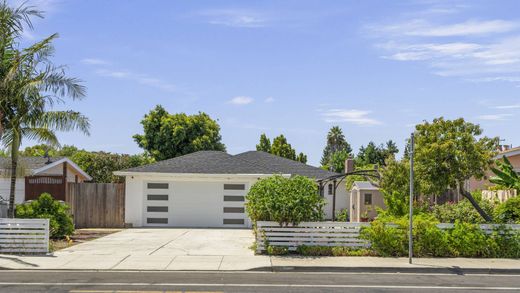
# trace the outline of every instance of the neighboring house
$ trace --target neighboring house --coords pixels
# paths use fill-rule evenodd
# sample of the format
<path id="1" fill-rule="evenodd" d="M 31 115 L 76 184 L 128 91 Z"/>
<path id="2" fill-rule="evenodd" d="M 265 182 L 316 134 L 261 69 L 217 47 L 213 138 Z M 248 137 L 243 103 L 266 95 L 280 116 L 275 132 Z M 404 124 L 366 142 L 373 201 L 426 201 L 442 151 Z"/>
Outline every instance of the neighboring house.
<path id="1" fill-rule="evenodd" d="M 251 223 L 244 210 L 245 197 L 249 189 L 257 180 L 277 174 L 288 177 L 296 175 L 300 175 L 319 180 L 338 174 L 315 167 L 260 151 L 251 151 L 235 155 L 231 155 L 221 151 L 201 151 L 147 165 L 115 172 L 116 175 L 125 176 L 125 222 L 135 227 L 148 226 L 203 227 L 250 227 Z M 335 206 L 336 212 L 349 206 L 345 183 L 339 185 L 336 190 L 336 201 Z M 332 215 L 332 201 L 334 190 L 328 183 L 323 189 L 323 195 L 327 202 L 325 209 L 326 217 L 330 219 Z"/>
<path id="2" fill-rule="evenodd" d="M 18 172 L 15 193 L 15 203 L 17 204 L 37 198 L 41 193 L 46 192 L 50 193 L 55 198 L 61 200 L 65 200 L 65 192 L 67 182 L 80 182 L 92 180 L 90 176 L 69 159 L 65 157 L 53 157 L 49 158 L 39 157 L 20 157 L 18 164 Z M 11 165 L 10 158 L 0 158 L 0 196 L 8 200 L 10 189 L 11 172 L 10 167 Z"/>
<path id="3" fill-rule="evenodd" d="M 494 160 L 500 160 L 505 156 L 511 163 L 515 169 L 520 175 L 520 147 L 516 147 L 512 148 L 505 149 L 497 154 L 494 158 Z M 482 180 L 477 180 L 473 178 L 466 182 L 466 189 L 470 191 L 482 190 L 486 189 L 493 184 L 489 182 L 489 178 L 495 176 L 491 170 L 486 173 L 486 177 Z"/>
<path id="4" fill-rule="evenodd" d="M 350 222 L 359 222 L 368 220 L 373 220 L 377 216 L 377 212 L 376 207 L 384 209 L 386 207 L 384 203 L 383 197 L 378 187 L 367 181 L 355 181 L 350 192 L 350 203 L 351 203 L 349 208 Z"/>

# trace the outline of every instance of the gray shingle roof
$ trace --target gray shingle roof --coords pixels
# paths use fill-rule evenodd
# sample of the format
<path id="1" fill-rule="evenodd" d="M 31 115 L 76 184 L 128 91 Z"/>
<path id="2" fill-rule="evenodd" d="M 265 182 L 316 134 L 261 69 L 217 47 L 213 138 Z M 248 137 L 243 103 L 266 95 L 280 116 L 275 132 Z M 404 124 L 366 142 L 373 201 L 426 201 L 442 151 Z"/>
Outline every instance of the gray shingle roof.
<path id="1" fill-rule="evenodd" d="M 29 170 L 33 170 L 41 168 L 47 165 L 48 165 L 48 159 L 43 157 L 20 157 L 18 163 L 19 166 L 24 166 L 22 167 Z M 5 158 L 6 157 L 1 157 L 0 160 L 0 167 L 1 169 L 5 169 L 10 168 L 11 164 L 11 160 L 9 157 Z M 51 157 L 50 160 L 51 163 L 60 160 L 64 158 L 65 157 Z"/>
<path id="2" fill-rule="evenodd" d="M 200 151 L 197 152 L 143 166 L 122 170 L 122 172 L 142 172 L 165 173 L 226 174 L 283 174 L 300 175 L 319 179 L 338 174 L 331 172 L 322 169 L 260 151 L 252 151 L 243 153 L 236 155 L 231 155 L 224 152 L 216 151 Z"/>
<path id="3" fill-rule="evenodd" d="M 362 190 L 377 190 L 379 189 L 370 182 L 368 181 L 356 181 L 352 184 L 355 186 L 359 189 Z"/>

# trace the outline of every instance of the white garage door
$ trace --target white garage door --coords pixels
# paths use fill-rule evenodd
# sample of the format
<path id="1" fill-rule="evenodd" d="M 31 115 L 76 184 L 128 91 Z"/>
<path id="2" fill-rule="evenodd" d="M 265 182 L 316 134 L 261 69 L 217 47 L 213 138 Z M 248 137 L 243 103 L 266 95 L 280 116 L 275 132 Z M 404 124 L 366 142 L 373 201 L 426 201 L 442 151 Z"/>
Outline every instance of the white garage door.
<path id="1" fill-rule="evenodd" d="M 244 205 L 245 197 L 248 186 L 246 183 L 201 182 L 145 182 L 143 220 L 144 226 L 198 227 L 245 227 L 249 225 L 245 212 Z"/>

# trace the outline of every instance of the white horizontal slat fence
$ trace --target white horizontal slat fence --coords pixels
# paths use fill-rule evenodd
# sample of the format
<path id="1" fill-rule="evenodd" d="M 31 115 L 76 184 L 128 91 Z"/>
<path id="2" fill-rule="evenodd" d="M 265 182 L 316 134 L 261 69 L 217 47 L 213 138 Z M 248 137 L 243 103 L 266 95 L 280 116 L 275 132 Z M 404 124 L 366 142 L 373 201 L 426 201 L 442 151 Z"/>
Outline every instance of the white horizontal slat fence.
<path id="1" fill-rule="evenodd" d="M 32 253 L 36 254 L 43 253 L 48 253 L 49 249 L 49 219 L 16 219 L 2 218 L 0 221 L 0 253 Z"/>
<path id="2" fill-rule="evenodd" d="M 293 251 L 299 246 L 303 245 L 308 246 L 340 246 L 356 248 L 363 248 L 370 247 L 370 243 L 366 240 L 359 238 L 361 228 L 371 225 L 367 223 L 333 222 L 303 222 L 295 226 L 291 225 L 282 227 L 276 222 L 266 221 L 258 221 L 256 227 L 256 236 L 257 252 L 260 253 L 266 250 L 266 244 L 273 246 L 283 246 Z M 481 224 L 480 227 L 486 234 L 490 234 L 501 225 L 497 224 Z M 452 229 L 455 224 L 446 223 L 442 223 L 437 225 L 440 229 L 445 230 Z M 507 224 L 506 227 L 516 231 L 520 231 L 520 224 Z M 389 223 L 388 225 L 397 227 L 397 225 Z"/>
<path id="3" fill-rule="evenodd" d="M 295 226 L 280 227 L 277 222 L 265 221 L 258 221 L 256 226 L 257 228 L 257 252 L 259 253 L 267 248 L 265 246 L 266 241 L 269 245 L 276 246 L 284 246 L 291 250 L 296 250 L 298 246 L 304 245 L 307 246 L 340 246 L 358 248 L 368 247 L 369 243 L 365 240 L 359 239 L 359 234 L 361 227 L 369 225 L 368 223 L 325 222 L 303 222 Z"/>

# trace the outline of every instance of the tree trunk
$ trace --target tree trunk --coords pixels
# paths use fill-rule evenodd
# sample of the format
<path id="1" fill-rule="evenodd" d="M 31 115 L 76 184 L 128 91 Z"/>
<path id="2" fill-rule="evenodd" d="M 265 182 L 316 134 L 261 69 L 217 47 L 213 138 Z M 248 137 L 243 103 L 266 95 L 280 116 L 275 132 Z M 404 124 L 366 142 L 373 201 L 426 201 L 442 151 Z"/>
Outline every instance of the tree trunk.
<path id="1" fill-rule="evenodd" d="M 17 135 L 13 133 L 13 141 L 11 147 L 11 180 L 10 185 L 9 206 L 8 215 L 11 219 L 15 217 L 15 193 L 17 174 L 18 155 L 19 149 L 19 140 Z"/>
<path id="2" fill-rule="evenodd" d="M 463 183 L 459 183 L 459 190 L 462 195 L 466 198 L 467 198 L 477 211 L 485 220 L 487 223 L 492 222 L 492 218 L 481 208 L 477 202 L 473 197 L 470 192 L 466 191 L 463 186 Z"/>

